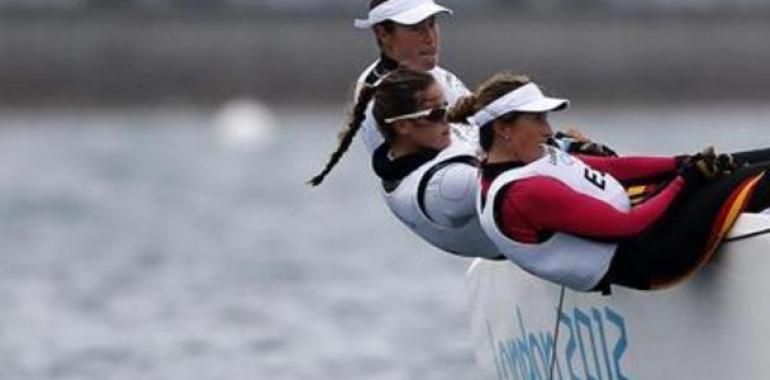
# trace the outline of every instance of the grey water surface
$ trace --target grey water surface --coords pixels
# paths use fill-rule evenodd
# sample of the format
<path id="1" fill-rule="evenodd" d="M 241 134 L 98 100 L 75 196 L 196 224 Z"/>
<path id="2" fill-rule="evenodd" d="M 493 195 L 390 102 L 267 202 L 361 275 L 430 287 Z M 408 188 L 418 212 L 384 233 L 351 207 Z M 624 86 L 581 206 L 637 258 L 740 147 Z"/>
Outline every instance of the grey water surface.
<path id="1" fill-rule="evenodd" d="M 476 369 L 469 341 L 469 323 L 462 277 L 470 261 L 445 255 L 414 237 L 391 216 L 381 200 L 362 145 L 355 144 L 322 187 L 310 190 L 303 182 L 323 166 L 344 116 L 339 109 L 278 108 L 273 140 L 261 144 L 237 146 L 225 143 L 211 125 L 211 111 L 197 109 L 101 110 L 8 110 L 0 112 L 0 379 L 185 379 L 383 379 L 492 379 Z M 625 154 L 672 154 L 694 151 L 710 143 L 729 151 L 769 146 L 770 105 L 725 105 L 615 106 L 580 108 L 552 117 L 554 127 L 574 125 Z"/>

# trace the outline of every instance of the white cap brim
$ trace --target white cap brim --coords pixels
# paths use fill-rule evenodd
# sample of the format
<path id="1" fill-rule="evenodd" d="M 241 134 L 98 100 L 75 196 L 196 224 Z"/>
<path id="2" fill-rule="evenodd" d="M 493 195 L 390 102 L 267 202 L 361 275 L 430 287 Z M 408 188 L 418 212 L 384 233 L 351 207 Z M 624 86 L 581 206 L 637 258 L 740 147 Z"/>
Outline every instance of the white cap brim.
<path id="1" fill-rule="evenodd" d="M 558 111 L 563 110 L 569 107 L 569 100 L 556 98 L 550 98 L 546 97 L 517 107 L 516 111 L 523 112 L 530 112 L 534 113 L 547 112 Z"/>
<path id="2" fill-rule="evenodd" d="M 367 19 L 357 19 L 353 22 L 355 27 L 361 29 L 368 29 L 379 23 L 389 20 L 402 25 L 414 25 L 436 14 L 442 13 L 453 14 L 452 10 L 437 4 L 432 1 L 422 1 L 417 6 L 406 7 L 402 10 L 397 10 L 391 14 L 379 14 L 376 9 L 370 12 Z"/>
<path id="3" fill-rule="evenodd" d="M 406 25 L 414 25 L 436 14 L 443 13 L 452 14 L 451 10 L 435 3 L 426 3 L 424 4 L 406 11 L 395 16 L 389 19 L 399 24 Z"/>
<path id="4" fill-rule="evenodd" d="M 482 127 L 497 118 L 511 112 L 520 112 L 539 113 L 564 110 L 569 107 L 570 102 L 566 99 L 546 97 L 536 84 L 530 82 L 523 86 L 499 98 L 479 111 L 468 119 L 470 123 Z"/>

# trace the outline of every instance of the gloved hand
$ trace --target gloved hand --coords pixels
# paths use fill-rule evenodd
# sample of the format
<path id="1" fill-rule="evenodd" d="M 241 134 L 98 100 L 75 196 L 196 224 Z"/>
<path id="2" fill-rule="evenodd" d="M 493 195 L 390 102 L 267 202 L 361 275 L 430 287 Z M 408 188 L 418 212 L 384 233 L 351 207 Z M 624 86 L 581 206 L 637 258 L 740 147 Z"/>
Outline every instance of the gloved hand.
<path id="1" fill-rule="evenodd" d="M 703 151 L 691 156 L 680 157 L 677 173 L 684 178 L 688 188 L 699 188 L 716 179 L 722 176 L 723 174 L 717 165 L 717 156 L 714 151 L 714 147 L 706 147 Z"/>
<path id="2" fill-rule="evenodd" d="M 578 131 L 571 129 L 566 132 L 556 132 L 553 139 L 557 140 L 554 144 L 569 153 L 597 156 L 608 156 L 615 157 L 619 155 L 616 152 L 607 146 L 590 140 Z"/>
<path id="3" fill-rule="evenodd" d="M 747 165 L 746 164 L 737 162 L 731 154 L 727 153 L 723 153 L 716 156 L 716 164 L 719 171 L 724 175 L 728 175 L 741 168 Z"/>
<path id="4" fill-rule="evenodd" d="M 573 145 L 573 149 L 574 153 L 596 156 L 617 157 L 618 155 L 614 150 L 603 144 L 595 142 L 586 142 L 584 143 L 580 143 Z"/>

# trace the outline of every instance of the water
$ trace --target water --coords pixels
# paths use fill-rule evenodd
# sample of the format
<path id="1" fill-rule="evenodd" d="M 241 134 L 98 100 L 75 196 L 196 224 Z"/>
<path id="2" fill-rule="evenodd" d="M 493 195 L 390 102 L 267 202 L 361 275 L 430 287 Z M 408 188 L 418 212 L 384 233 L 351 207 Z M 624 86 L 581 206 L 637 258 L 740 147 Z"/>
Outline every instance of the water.
<path id="1" fill-rule="evenodd" d="M 196 109 L 41 112 L 4 111 L 0 116 L 0 378 L 5 379 L 385 379 L 489 379 L 476 369 L 468 340 L 469 329 L 462 275 L 469 261 L 444 255 L 418 240 L 396 222 L 379 199 L 363 148 L 355 145 L 322 187 L 313 191 L 302 183 L 321 168 L 343 115 L 336 109 L 279 109 L 278 136 L 273 144 L 249 148 L 222 143 L 211 125 L 211 113 Z M 586 108 L 552 118 L 554 124 L 572 123 L 624 153 L 670 154 L 696 150 L 711 142 L 730 151 L 770 145 L 765 125 L 770 119 L 770 105 L 730 105 L 633 108 Z"/>

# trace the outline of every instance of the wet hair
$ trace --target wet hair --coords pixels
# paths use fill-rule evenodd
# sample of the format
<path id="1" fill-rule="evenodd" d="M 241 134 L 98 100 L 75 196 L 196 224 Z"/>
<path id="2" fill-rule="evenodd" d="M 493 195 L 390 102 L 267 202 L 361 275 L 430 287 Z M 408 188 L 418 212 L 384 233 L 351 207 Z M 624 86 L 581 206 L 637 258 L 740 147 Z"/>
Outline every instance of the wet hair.
<path id="1" fill-rule="evenodd" d="M 427 72 L 413 70 L 401 67 L 388 75 L 377 88 L 373 108 L 373 115 L 381 134 L 386 142 L 392 143 L 395 136 L 395 130 L 392 123 L 385 123 L 386 119 L 419 111 L 422 93 L 435 83 L 435 78 Z"/>
<path id="2" fill-rule="evenodd" d="M 322 171 L 307 183 L 313 186 L 319 186 L 348 149 L 366 117 L 366 109 L 371 100 L 375 100 L 373 112 L 380 132 L 386 141 L 391 141 L 394 135 L 393 126 L 383 121 L 388 118 L 409 113 L 416 112 L 420 104 L 419 94 L 436 81 L 429 73 L 411 70 L 404 68 L 398 68 L 389 74 L 376 86 L 364 84 L 364 85 L 353 108 L 350 120 L 338 137 L 340 142 Z"/>
<path id="3" fill-rule="evenodd" d="M 472 94 L 461 97 L 455 104 L 450 111 L 448 117 L 449 121 L 453 123 L 468 123 L 467 118 L 473 115 L 499 98 L 514 90 L 531 82 L 529 78 L 525 75 L 503 72 L 495 75 L 486 81 Z M 486 125 L 480 127 L 479 143 L 484 151 L 489 151 L 492 145 L 494 138 L 494 134 L 490 124 L 495 121 L 491 121 Z M 495 119 L 508 123 L 513 122 L 522 114 L 518 112 L 510 112 Z"/>

